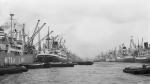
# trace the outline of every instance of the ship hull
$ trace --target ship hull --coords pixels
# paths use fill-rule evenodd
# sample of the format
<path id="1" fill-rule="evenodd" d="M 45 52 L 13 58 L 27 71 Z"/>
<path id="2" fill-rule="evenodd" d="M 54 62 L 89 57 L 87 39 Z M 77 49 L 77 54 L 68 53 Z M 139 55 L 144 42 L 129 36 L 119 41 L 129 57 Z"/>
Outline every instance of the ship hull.
<path id="1" fill-rule="evenodd" d="M 128 62 L 132 63 L 135 62 L 135 59 L 131 58 L 125 58 L 121 59 L 117 59 L 117 62 Z"/>
<path id="2" fill-rule="evenodd" d="M 117 58 L 116 61 L 119 62 L 123 62 L 124 59 L 122 58 Z"/>
<path id="3" fill-rule="evenodd" d="M 132 56 L 123 56 L 125 57 L 121 57 L 117 58 L 117 62 L 128 62 L 132 63 L 135 62 L 135 58 Z"/>
<path id="4" fill-rule="evenodd" d="M 36 62 L 47 62 L 45 63 L 52 62 L 66 62 L 68 60 L 64 58 L 61 58 L 61 57 L 54 55 L 49 54 L 45 55 L 37 55 L 36 59 L 37 57 Z"/>
<path id="5" fill-rule="evenodd" d="M 136 59 L 132 58 L 127 58 L 123 59 L 117 59 L 117 62 L 124 62 L 137 63 L 150 63 L 150 58 L 144 59 L 138 59 L 134 58 Z"/>
<path id="6" fill-rule="evenodd" d="M 146 59 L 136 59 L 135 62 L 138 63 L 150 63 L 150 58 Z"/>
<path id="7" fill-rule="evenodd" d="M 140 57 L 125 57 L 119 58 L 118 57 L 117 62 L 125 62 L 138 63 L 150 63 L 150 57 L 146 56 L 140 56 L 142 57 L 138 56 Z"/>
<path id="8" fill-rule="evenodd" d="M 21 55 L 17 56 L 13 55 L 14 54 L 6 53 L 0 53 L 0 64 L 3 65 L 13 65 L 26 64 L 30 64 L 34 62 L 34 56 L 32 54 L 26 55 L 19 56 Z"/>
<path id="9" fill-rule="evenodd" d="M 150 63 L 150 57 L 136 57 L 135 60 L 136 63 Z"/>
<path id="10" fill-rule="evenodd" d="M 135 59 L 133 58 L 125 58 L 124 57 L 123 62 L 132 62 L 130 63 L 135 62 Z"/>

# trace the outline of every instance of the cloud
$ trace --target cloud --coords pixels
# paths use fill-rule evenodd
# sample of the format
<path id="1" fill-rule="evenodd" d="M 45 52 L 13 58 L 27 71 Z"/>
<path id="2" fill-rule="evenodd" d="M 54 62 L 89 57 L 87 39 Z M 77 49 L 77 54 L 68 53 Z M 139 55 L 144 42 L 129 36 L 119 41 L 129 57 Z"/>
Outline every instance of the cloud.
<path id="1" fill-rule="evenodd" d="M 150 6 L 149 8 L 150 1 L 148 0 L 43 0 L 12 0 L 1 0 L 2 2 L 0 7 L 0 15 L 4 18 L 0 18 L 4 20 L 8 19 L 8 15 L 10 11 L 13 11 L 16 15 L 14 18 L 22 22 L 26 23 L 26 28 L 32 31 L 37 21 L 37 19 L 41 19 L 41 24 L 47 21 L 47 25 L 44 32 L 44 30 L 42 30 L 42 34 L 47 31 L 47 27 L 48 26 L 50 26 L 50 29 L 55 31 L 55 33 L 60 34 L 62 34 L 67 41 L 67 45 L 72 51 L 76 53 L 82 57 L 90 56 L 94 56 L 95 55 L 101 51 L 105 51 L 109 49 L 111 49 L 123 43 L 128 44 L 131 35 L 135 36 L 135 40 L 136 42 L 138 38 L 144 37 L 145 40 L 150 40 L 149 35 L 150 30 L 149 29 L 149 20 L 150 10 L 149 12 Z"/>

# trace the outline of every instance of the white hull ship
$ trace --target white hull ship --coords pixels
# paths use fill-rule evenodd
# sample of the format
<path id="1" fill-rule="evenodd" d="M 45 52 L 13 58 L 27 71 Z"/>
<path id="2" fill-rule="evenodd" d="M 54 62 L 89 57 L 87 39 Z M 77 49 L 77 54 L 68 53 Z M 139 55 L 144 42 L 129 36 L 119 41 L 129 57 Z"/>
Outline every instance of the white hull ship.
<path id="1" fill-rule="evenodd" d="M 68 59 L 67 55 L 66 50 L 61 43 L 61 42 L 56 41 L 57 36 L 55 37 L 50 38 L 49 35 L 50 35 L 49 30 L 48 28 L 48 33 L 46 37 L 47 38 L 43 40 L 46 40 L 46 42 L 43 47 L 43 49 L 39 50 L 40 53 L 36 56 L 37 60 L 35 61 L 40 62 L 47 62 L 45 63 L 52 62 L 67 62 L 68 60 Z"/>
<path id="2" fill-rule="evenodd" d="M 137 44 L 139 45 L 135 45 L 133 41 L 133 39 L 131 39 L 130 42 L 130 48 L 127 50 L 125 46 L 123 44 L 122 48 L 119 49 L 119 53 L 122 53 L 118 55 L 117 61 L 122 62 L 129 62 L 144 63 L 150 63 L 150 54 L 149 49 L 150 51 L 150 46 L 148 46 L 148 42 L 145 42 L 144 44 L 144 48 L 143 45 L 143 38 L 142 41 L 141 45 Z M 119 59 L 119 55 L 120 57 L 122 59 Z"/>
<path id="3" fill-rule="evenodd" d="M 25 51 L 30 49 L 28 49 L 26 49 L 28 48 L 24 46 L 26 45 L 27 46 L 25 41 L 25 37 L 24 33 L 25 35 L 24 29 L 25 25 L 23 23 L 22 26 L 21 30 L 17 30 L 15 27 L 15 23 L 14 25 L 12 20 L 13 20 L 12 16 L 13 18 L 14 14 L 10 14 L 11 18 L 11 29 L 10 33 L 7 33 L 3 30 L 5 30 L 5 26 L 1 25 L 3 26 L 0 26 L 0 65 L 11 65 L 26 64 L 33 63 L 34 61 L 34 53 L 33 51 L 35 50 L 31 49 L 29 50 L 31 51 L 29 52 Z"/>

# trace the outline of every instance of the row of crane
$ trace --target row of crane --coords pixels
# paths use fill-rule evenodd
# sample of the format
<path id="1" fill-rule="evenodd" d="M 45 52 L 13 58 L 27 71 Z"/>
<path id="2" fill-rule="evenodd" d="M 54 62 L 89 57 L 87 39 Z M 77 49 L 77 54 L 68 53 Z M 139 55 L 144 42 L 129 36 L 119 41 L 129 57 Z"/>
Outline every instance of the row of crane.
<path id="1" fill-rule="evenodd" d="M 20 24 L 14 21 L 13 16 L 14 18 L 14 14 L 10 14 L 10 23 L 2 25 L 1 27 L 2 29 L 6 29 L 10 28 L 11 30 L 6 34 L 9 38 L 10 40 L 11 38 L 11 44 L 13 44 L 13 45 L 20 42 L 19 46 L 21 44 L 23 47 L 22 51 L 23 49 L 24 53 L 28 53 L 32 54 L 34 53 L 36 49 L 34 48 L 38 46 L 38 49 L 40 52 L 41 48 L 41 42 L 45 40 L 51 40 L 53 44 L 54 43 L 57 43 L 59 46 L 64 47 L 65 39 L 63 42 L 63 37 L 62 37 L 59 35 L 53 36 L 49 36 L 55 31 L 49 31 L 49 26 L 48 28 L 48 32 L 44 37 L 40 39 L 40 31 L 45 27 L 46 23 L 41 24 L 43 25 L 38 25 L 40 24 L 40 20 L 37 20 L 37 22 L 34 29 L 32 34 L 30 35 L 32 36 L 27 35 L 25 32 L 25 24 Z M 38 42 L 36 43 L 34 42 L 35 38 L 38 34 L 39 35 Z M 20 29 L 21 26 L 21 31 Z M 19 30 L 18 28 L 19 26 Z"/>
<path id="2" fill-rule="evenodd" d="M 49 37 L 51 36 L 50 35 L 55 31 L 49 31 L 49 26 L 48 28 L 48 32 L 44 37 L 40 39 L 40 32 L 42 28 L 43 30 L 43 28 L 46 24 L 47 23 L 43 23 L 42 26 L 39 27 L 39 24 L 40 20 L 38 20 L 33 32 L 34 33 L 30 36 L 32 37 L 29 37 L 27 42 L 26 45 L 28 45 L 28 49 L 30 45 L 30 47 L 33 46 L 35 47 L 38 46 L 38 50 L 41 51 L 41 42 L 45 40 L 50 41 L 48 40 L 52 40 L 53 43 L 57 43 L 59 47 L 62 47 L 60 48 L 64 47 L 65 40 L 62 39 L 64 38 L 58 35 L 54 36 Z M 33 42 L 37 34 L 39 34 L 38 38 L 39 36 L 39 38 L 37 43 L 33 44 Z"/>

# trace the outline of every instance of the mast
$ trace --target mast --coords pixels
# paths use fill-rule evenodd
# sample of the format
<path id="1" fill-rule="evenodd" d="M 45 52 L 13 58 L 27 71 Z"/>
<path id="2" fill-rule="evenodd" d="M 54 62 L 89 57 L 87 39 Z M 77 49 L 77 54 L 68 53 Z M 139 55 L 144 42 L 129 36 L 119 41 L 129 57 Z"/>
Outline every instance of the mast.
<path id="1" fill-rule="evenodd" d="M 142 36 L 141 48 L 143 48 L 143 38 Z"/>
<path id="2" fill-rule="evenodd" d="M 49 26 L 48 28 L 48 39 L 47 37 L 48 43 L 48 50 L 49 48 L 49 39 L 50 41 L 49 37 L 50 39 L 49 34 Z"/>
<path id="3" fill-rule="evenodd" d="M 140 54 L 141 47 L 139 43 L 139 39 L 138 40 L 137 52 L 138 57 Z"/>
<path id="4" fill-rule="evenodd" d="M 133 49 L 133 48 L 136 49 L 136 46 L 133 39 L 133 36 L 131 36 L 130 43 L 130 48 Z"/>
<path id="5" fill-rule="evenodd" d="M 23 24 L 22 32 L 23 36 L 23 45 L 22 50 L 24 55 L 24 51 L 25 39 L 25 29 L 24 31 L 25 27 L 25 24 Z"/>
<path id="6" fill-rule="evenodd" d="M 25 45 L 25 24 L 23 24 L 22 35 L 23 33 L 23 42 Z"/>
<path id="7" fill-rule="evenodd" d="M 12 28 L 15 29 L 11 32 L 15 33 L 13 37 L 17 40 L 18 33 L 15 27 L 16 27 L 16 23 L 14 23 L 14 27 Z"/>
<path id="8" fill-rule="evenodd" d="M 39 45 L 39 49 L 38 47 L 39 53 L 41 50 L 41 46 L 40 35 L 40 30 L 38 34 Z M 39 30 L 39 26 L 38 29 Z"/>
<path id="9" fill-rule="evenodd" d="M 139 39 L 138 40 L 138 47 L 137 45 L 138 49 L 140 48 Z"/>
<path id="10" fill-rule="evenodd" d="M 49 26 L 48 28 L 48 32 L 46 40 L 47 42 L 47 48 L 50 49 L 50 45 L 49 47 L 50 42 L 49 41 L 50 39 L 49 34 L 50 36 L 49 30 Z M 52 34 L 52 31 L 51 32 Z"/>
<path id="11" fill-rule="evenodd" d="M 12 22 L 14 14 L 10 14 L 11 19 L 10 17 L 11 23 L 11 38 L 12 36 L 12 26 L 13 26 Z"/>

